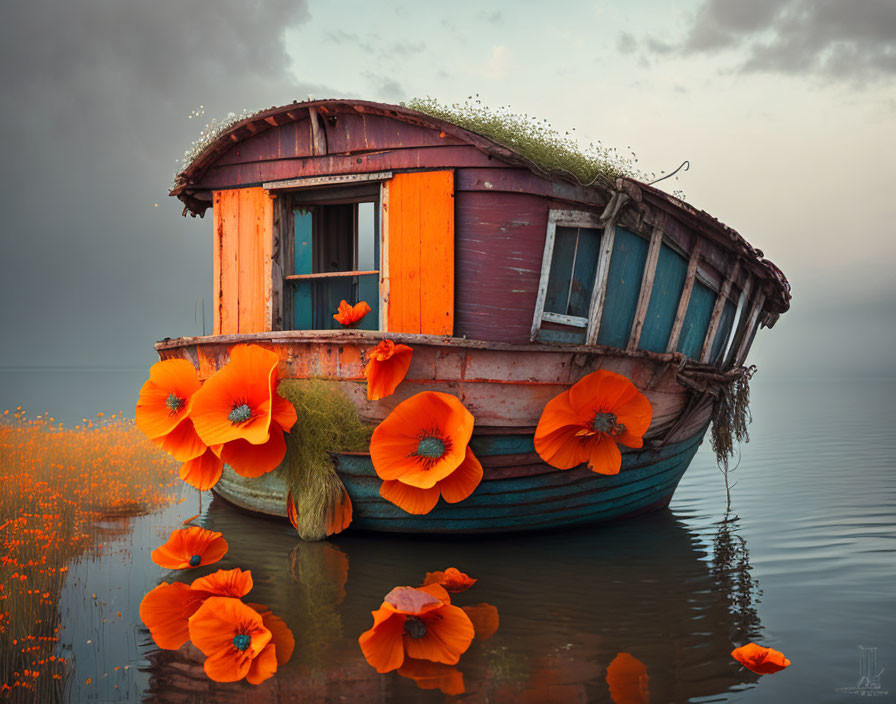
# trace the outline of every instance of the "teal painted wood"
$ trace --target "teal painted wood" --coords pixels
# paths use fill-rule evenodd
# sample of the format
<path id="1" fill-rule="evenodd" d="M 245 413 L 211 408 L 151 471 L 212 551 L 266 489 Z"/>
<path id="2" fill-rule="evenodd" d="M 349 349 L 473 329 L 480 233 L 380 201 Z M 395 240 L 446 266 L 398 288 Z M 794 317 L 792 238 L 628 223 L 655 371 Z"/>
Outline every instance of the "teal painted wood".
<path id="1" fill-rule="evenodd" d="M 296 210 L 294 214 L 294 253 L 293 274 L 313 274 L 312 213 L 308 211 Z M 301 281 L 294 284 L 293 295 L 294 329 L 303 330 L 312 329 L 312 284 L 308 281 Z"/>
<path id="2" fill-rule="evenodd" d="M 379 274 L 363 276 L 357 277 L 358 285 L 356 296 L 358 301 L 365 301 L 371 306 L 371 312 L 367 314 L 358 326 L 359 329 L 372 330 L 379 330 Z"/>
<path id="3" fill-rule="evenodd" d="M 577 228 L 563 227 L 557 227 L 556 229 L 547 289 L 544 307 L 544 311 L 565 315 L 567 314 L 569 300 L 569 293 L 574 261 L 576 252 Z"/>
<path id="4" fill-rule="evenodd" d="M 666 351 L 682 291 L 687 277 L 688 261 L 667 245 L 663 244 L 660 249 L 654 282 L 639 345 L 641 349 L 662 353 Z"/>
<path id="5" fill-rule="evenodd" d="M 395 532 L 462 532 L 467 533 L 529 530 L 574 525 L 619 517 L 665 503 L 670 497 L 702 441 L 705 428 L 689 439 L 660 449 L 624 453 L 620 474 L 609 476 L 596 474 L 584 467 L 563 471 L 545 465 L 535 453 L 531 434 L 476 436 L 470 445 L 484 464 L 484 480 L 468 499 L 453 505 L 441 500 L 434 510 L 424 516 L 410 515 L 379 496 L 380 483 L 367 454 L 338 455 L 337 468 L 352 499 L 354 510 L 353 527 Z M 502 456 L 520 462 L 511 466 L 493 466 L 496 462 L 503 465 Z"/>
<path id="6" fill-rule="evenodd" d="M 601 231 L 596 229 L 580 227 L 578 231 L 578 237 L 572 278 L 569 295 L 568 315 L 584 318 L 588 318 L 593 289 L 595 281 L 600 249 Z"/>
<path id="7" fill-rule="evenodd" d="M 714 364 L 718 362 L 724 351 L 724 346 L 730 333 L 736 310 L 736 304 L 729 299 L 725 303 L 715 339 L 712 346 L 710 356 L 710 362 Z"/>
<path id="8" fill-rule="evenodd" d="M 677 347 L 677 351 L 694 359 L 699 358 L 709 325 L 716 299 L 716 292 L 712 289 L 699 281 L 695 281 L 690 298 Z"/>
<path id="9" fill-rule="evenodd" d="M 630 336 L 633 319 L 640 293 L 641 283 L 649 245 L 647 240 L 621 227 L 617 227 L 615 235 L 608 276 L 606 295 L 597 340 L 597 344 L 621 348 L 626 348 Z"/>

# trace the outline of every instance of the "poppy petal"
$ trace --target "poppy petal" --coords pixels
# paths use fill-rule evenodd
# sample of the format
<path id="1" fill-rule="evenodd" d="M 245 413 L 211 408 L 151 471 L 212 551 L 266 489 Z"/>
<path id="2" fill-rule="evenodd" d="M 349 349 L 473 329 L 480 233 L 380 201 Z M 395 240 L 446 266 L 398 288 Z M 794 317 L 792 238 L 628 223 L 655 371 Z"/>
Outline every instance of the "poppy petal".
<path id="1" fill-rule="evenodd" d="M 201 595 L 194 592 L 185 584 L 177 582 L 170 584 L 164 582 L 147 593 L 141 602 L 139 609 L 141 620 L 148 629 L 155 643 L 162 649 L 176 650 L 189 640 L 188 620 L 199 607 L 207 595 Z"/>
<path id="2" fill-rule="evenodd" d="M 189 620 L 190 641 L 207 656 L 204 667 L 207 675 L 215 681 L 226 682 L 238 681 L 248 674 L 252 659 L 256 658 L 271 640 L 271 632 L 264 627 L 261 615 L 236 598 L 214 596 L 207 599 Z M 237 650 L 233 641 L 235 633 L 249 635 L 248 646 L 243 650 Z"/>
<path id="3" fill-rule="evenodd" d="M 617 422 L 625 425 L 626 431 L 617 438 L 618 442 L 630 447 L 641 447 L 644 443 L 640 440 L 649 428 L 653 413 L 652 406 L 646 396 L 639 393 L 624 404 L 616 408 Z M 640 444 L 631 444 L 636 441 Z"/>
<path id="4" fill-rule="evenodd" d="M 373 613 L 375 621 L 374 627 L 362 634 L 359 638 L 359 643 L 366 661 L 380 673 L 385 673 L 399 668 L 404 660 L 404 652 L 403 637 L 405 617 L 386 607 L 382 607 Z"/>
<path id="5" fill-rule="evenodd" d="M 479 485 L 483 476 L 482 466 L 469 447 L 467 447 L 465 459 L 453 473 L 437 483 L 442 497 L 449 503 L 457 503 L 469 497 Z"/>
<path id="6" fill-rule="evenodd" d="M 191 583 L 190 589 L 204 591 L 214 595 L 227 596 L 241 598 L 250 592 L 253 586 L 253 579 L 249 570 L 244 571 L 238 567 L 230 570 L 219 570 L 207 576 L 198 578 Z"/>
<path id="7" fill-rule="evenodd" d="M 648 704 L 649 700 L 649 694 L 647 668 L 645 664 L 627 652 L 619 652 L 607 668 L 606 678 L 612 700 L 617 703 Z"/>
<path id="8" fill-rule="evenodd" d="M 607 475 L 614 475 L 619 473 L 621 466 L 621 454 L 617 445 L 614 441 L 603 435 L 598 435 L 596 440 L 590 445 L 590 452 L 588 460 L 588 467 L 594 472 Z"/>
<path id="9" fill-rule="evenodd" d="M 346 490 L 343 488 L 341 494 L 337 494 L 332 504 L 327 511 L 329 517 L 326 523 L 326 535 L 330 535 L 337 534 L 348 528 L 352 521 L 353 509 L 351 500 Z"/>
<path id="10" fill-rule="evenodd" d="M 474 627 L 468 616 L 458 607 L 449 605 L 420 616 L 426 627 L 425 636 L 418 638 L 405 638 L 405 650 L 409 657 L 453 665 L 459 661 L 460 657 L 469 647 L 475 635 Z"/>
<path id="11" fill-rule="evenodd" d="M 436 486 L 426 489 L 410 486 L 396 480 L 394 481 L 383 481 L 380 490 L 380 495 L 384 498 L 410 514 L 421 515 L 428 513 L 437 505 L 440 495 L 440 489 Z"/>
<path id="12" fill-rule="evenodd" d="M 559 469 L 570 469 L 587 461 L 589 455 L 587 443 L 576 435 L 582 426 L 563 426 L 547 435 L 535 436 L 534 445 L 537 453 L 544 462 Z"/>
<path id="13" fill-rule="evenodd" d="M 197 457 L 185 462 L 180 468 L 179 475 L 182 480 L 191 486 L 201 491 L 210 490 L 218 481 L 222 474 L 223 462 L 210 448 L 206 448 L 204 453 Z"/>
<path id="14" fill-rule="evenodd" d="M 597 370 L 581 379 L 569 389 L 569 403 L 576 412 L 593 415 L 595 411 L 612 411 L 632 398 L 640 392 L 628 378 L 620 374 L 606 370 Z"/>
<path id="15" fill-rule="evenodd" d="M 186 417 L 190 409 L 190 399 L 201 386 L 196 370 L 189 361 L 181 359 L 159 361 L 150 368 L 150 378 L 143 386 L 139 394 L 136 408 L 135 419 L 138 428 L 151 439 L 167 434 Z M 184 403 L 173 413 L 166 403 L 172 394 Z"/>
<path id="16" fill-rule="evenodd" d="M 463 694 L 465 690 L 462 673 L 456 667 L 424 660 L 417 660 L 410 658 L 405 658 L 404 662 L 397 672 L 401 676 L 413 680 L 419 688 L 425 690 L 438 689 L 444 694 L 452 696 Z"/>
<path id="17" fill-rule="evenodd" d="M 764 647 L 752 642 L 733 650 L 731 654 L 733 658 L 752 671 L 758 674 L 773 674 L 789 666 L 792 662 L 780 652 L 771 648 Z"/>
<path id="18" fill-rule="evenodd" d="M 487 603 L 483 603 L 475 605 L 461 607 L 470 619 L 473 625 L 475 633 L 475 638 L 481 641 L 485 641 L 492 637 L 499 627 L 499 615 L 496 607 Z"/>
<path id="19" fill-rule="evenodd" d="M 178 461 L 185 462 L 200 456 L 206 451 L 206 446 L 195 431 L 192 421 L 188 418 L 184 418 L 183 422 L 179 423 L 171 432 L 164 436 L 152 439 L 152 442 L 158 445 Z"/>
<path id="20" fill-rule="evenodd" d="M 457 593 L 465 591 L 474 585 L 478 580 L 473 578 L 457 569 L 450 566 L 447 570 L 427 573 L 424 582 L 424 586 L 434 584 L 440 584 L 447 592 Z"/>
<path id="21" fill-rule="evenodd" d="M 250 684 L 257 685 L 270 678 L 277 672 L 278 662 L 276 655 L 276 647 L 272 644 L 268 644 L 251 662 L 249 669 L 246 675 L 246 679 Z"/>
<path id="22" fill-rule="evenodd" d="M 277 424 L 271 422 L 269 439 L 264 444 L 252 444 L 242 439 L 233 440 L 222 445 L 220 457 L 225 463 L 231 466 L 236 473 L 243 477 L 252 478 L 261 476 L 277 468 L 284 459 L 286 452 L 286 444 L 283 432 Z"/>
<path id="23" fill-rule="evenodd" d="M 285 665 L 290 659 L 295 647 L 295 640 L 292 632 L 286 624 L 284 620 L 274 614 L 267 606 L 253 603 L 248 605 L 261 615 L 263 624 L 272 634 L 270 646 L 276 646 L 276 662 L 278 666 Z"/>
<path id="24" fill-rule="evenodd" d="M 271 412 L 272 426 L 275 422 L 284 432 L 289 432 L 297 421 L 297 413 L 295 408 L 289 400 L 281 396 L 275 391 L 272 397 Z"/>
<path id="25" fill-rule="evenodd" d="M 412 358 L 413 351 L 411 347 L 401 344 L 396 345 L 392 342 L 391 353 L 387 359 L 381 359 L 372 355 L 364 370 L 367 381 L 367 397 L 371 400 L 378 400 L 392 394 L 405 377 L 408 371 Z"/>

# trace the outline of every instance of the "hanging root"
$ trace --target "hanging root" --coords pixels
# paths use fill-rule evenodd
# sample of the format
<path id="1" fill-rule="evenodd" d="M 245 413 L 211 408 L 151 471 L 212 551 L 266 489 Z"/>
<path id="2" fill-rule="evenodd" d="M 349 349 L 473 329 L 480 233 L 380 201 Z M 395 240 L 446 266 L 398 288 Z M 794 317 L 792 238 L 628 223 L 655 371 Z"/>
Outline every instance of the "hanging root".
<path id="1" fill-rule="evenodd" d="M 719 387 L 719 395 L 712 418 L 711 442 L 720 468 L 726 476 L 729 469 L 729 459 L 735 454 L 734 443 L 749 443 L 748 427 L 752 419 L 749 408 L 749 383 L 756 370 L 755 365 L 743 369 L 742 374 L 727 384 Z"/>
<path id="2" fill-rule="evenodd" d="M 334 467 L 330 452 L 367 450 L 372 431 L 359 420 L 354 404 L 335 384 L 318 379 L 304 380 L 288 379 L 280 383 L 277 393 L 291 401 L 297 410 L 298 420 L 291 432 L 286 435 L 287 454 L 279 470 L 289 488 L 287 506 L 289 518 L 303 540 L 313 541 L 341 531 L 351 523 L 352 505 L 345 488 Z"/>

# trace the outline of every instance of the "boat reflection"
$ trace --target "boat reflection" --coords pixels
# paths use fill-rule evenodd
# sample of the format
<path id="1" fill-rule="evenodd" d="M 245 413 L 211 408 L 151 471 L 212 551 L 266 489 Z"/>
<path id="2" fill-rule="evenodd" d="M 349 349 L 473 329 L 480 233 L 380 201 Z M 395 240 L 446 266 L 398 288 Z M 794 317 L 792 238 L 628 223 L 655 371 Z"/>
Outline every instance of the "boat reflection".
<path id="1" fill-rule="evenodd" d="M 251 695 L 261 701 L 343 702 L 440 701 L 450 692 L 463 702 L 666 702 L 724 694 L 758 679 L 730 658 L 731 649 L 756 635 L 760 625 L 755 606 L 757 586 L 751 574 L 748 551 L 734 521 L 719 524 L 711 554 L 698 536 L 668 511 L 626 522 L 576 531 L 517 537 L 477 537 L 470 540 L 396 537 L 357 532 L 323 543 L 301 543 L 287 524 L 246 515 L 221 500 L 213 501 L 204 520 L 206 527 L 223 532 L 231 548 L 218 567 L 251 569 L 256 586 L 246 600 L 264 603 L 285 620 L 297 640 L 292 660 L 272 678 L 258 687 L 210 683 L 202 671 L 202 656 L 189 645 L 176 652 L 158 650 L 148 643 L 150 686 L 145 702 L 240 701 Z M 380 675 L 364 661 L 356 638 L 372 624 L 370 613 L 393 586 L 421 584 L 426 572 L 455 566 L 479 580 L 469 591 L 451 596 L 458 606 L 496 605 L 501 624 L 485 638 L 478 638 L 456 666 L 463 679 L 451 673 L 408 670 L 414 676 Z"/>

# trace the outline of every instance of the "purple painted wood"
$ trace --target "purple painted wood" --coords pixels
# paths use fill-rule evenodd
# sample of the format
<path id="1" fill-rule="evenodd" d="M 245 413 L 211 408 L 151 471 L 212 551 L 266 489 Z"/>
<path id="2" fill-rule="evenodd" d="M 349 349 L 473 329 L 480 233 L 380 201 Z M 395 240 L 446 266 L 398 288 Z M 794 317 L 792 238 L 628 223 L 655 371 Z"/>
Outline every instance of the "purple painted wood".
<path id="1" fill-rule="evenodd" d="M 311 130 L 310 121 L 306 119 L 268 130 L 260 134 L 236 144 L 229 150 L 216 162 L 217 167 L 259 161 L 311 156 Z"/>
<path id="2" fill-rule="evenodd" d="M 529 341 L 533 312 L 539 284 L 549 205 L 546 200 L 538 196 L 506 193 L 496 197 L 487 192 L 456 192 L 455 336 L 494 341 L 524 343 Z"/>
<path id="3" fill-rule="evenodd" d="M 426 147 L 360 154 L 351 156 L 339 155 L 310 158 L 292 158 L 216 166 L 207 171 L 202 181 L 194 186 L 198 190 L 242 187 L 272 181 L 333 174 L 358 173 L 408 169 L 441 169 L 471 167 L 483 167 L 500 168 L 501 164 L 471 146 L 450 146 Z"/>
<path id="4" fill-rule="evenodd" d="M 463 141 L 435 130 L 399 121 L 378 115 L 367 115 L 356 113 L 342 113 L 336 117 L 335 124 L 325 119 L 328 148 L 330 154 L 340 153 L 344 154 L 389 149 L 401 149 L 431 146 L 464 145 Z"/>

